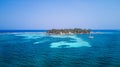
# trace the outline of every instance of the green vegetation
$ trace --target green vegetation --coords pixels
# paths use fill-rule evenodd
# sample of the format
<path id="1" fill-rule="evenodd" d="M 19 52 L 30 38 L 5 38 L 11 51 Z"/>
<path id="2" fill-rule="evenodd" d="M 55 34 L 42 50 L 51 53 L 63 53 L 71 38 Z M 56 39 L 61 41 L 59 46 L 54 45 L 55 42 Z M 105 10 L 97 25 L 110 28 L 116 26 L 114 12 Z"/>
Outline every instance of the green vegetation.
<path id="1" fill-rule="evenodd" d="M 89 34 L 90 32 L 90 30 L 89 29 L 85 29 L 75 28 L 73 29 L 52 29 L 47 31 L 48 34 Z"/>

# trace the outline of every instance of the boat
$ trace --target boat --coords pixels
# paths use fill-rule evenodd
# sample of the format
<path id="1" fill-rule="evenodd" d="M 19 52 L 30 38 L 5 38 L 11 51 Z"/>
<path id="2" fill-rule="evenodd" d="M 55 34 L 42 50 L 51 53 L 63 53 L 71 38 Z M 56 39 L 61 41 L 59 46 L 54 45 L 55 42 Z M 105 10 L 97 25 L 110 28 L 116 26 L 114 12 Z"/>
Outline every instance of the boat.
<path id="1" fill-rule="evenodd" d="M 95 37 L 94 36 L 93 37 L 90 31 L 89 39 L 90 37 L 91 39 Z"/>

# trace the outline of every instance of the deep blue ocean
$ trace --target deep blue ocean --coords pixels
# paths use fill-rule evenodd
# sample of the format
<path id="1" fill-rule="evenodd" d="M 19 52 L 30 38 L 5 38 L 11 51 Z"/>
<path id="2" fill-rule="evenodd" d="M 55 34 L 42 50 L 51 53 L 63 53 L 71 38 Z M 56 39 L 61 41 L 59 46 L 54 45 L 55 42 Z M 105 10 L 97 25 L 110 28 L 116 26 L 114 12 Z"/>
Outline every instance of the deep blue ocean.
<path id="1" fill-rule="evenodd" d="M 1 30 L 0 33 L 0 67 L 120 67 L 120 31 L 118 30 L 93 30 L 93 32 L 97 32 L 99 33 L 94 33 L 91 35 L 95 37 L 93 39 L 89 38 L 89 34 L 80 34 L 62 35 L 49 35 L 45 33 L 45 30 L 41 30 L 37 31 L 33 30 L 25 30 L 21 31 L 13 30 Z"/>

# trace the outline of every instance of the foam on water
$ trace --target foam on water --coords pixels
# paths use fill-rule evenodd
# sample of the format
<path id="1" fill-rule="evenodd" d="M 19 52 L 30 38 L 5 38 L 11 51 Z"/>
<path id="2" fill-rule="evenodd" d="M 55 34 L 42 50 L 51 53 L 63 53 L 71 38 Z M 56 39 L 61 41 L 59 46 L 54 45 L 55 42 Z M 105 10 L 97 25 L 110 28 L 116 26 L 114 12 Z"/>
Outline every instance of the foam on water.
<path id="1" fill-rule="evenodd" d="M 59 42 L 54 42 L 50 44 L 50 47 L 53 48 L 61 48 L 62 47 L 69 48 L 74 47 L 72 48 L 81 47 L 91 47 L 91 46 L 88 42 L 84 41 L 76 36 L 72 36 L 68 35 L 70 36 L 66 35 L 68 36 L 60 36 L 62 37 L 58 36 L 53 36 L 56 37 L 65 38 L 69 37 L 70 38 L 75 39 L 75 42 L 70 43 L 72 42 L 61 41 Z"/>

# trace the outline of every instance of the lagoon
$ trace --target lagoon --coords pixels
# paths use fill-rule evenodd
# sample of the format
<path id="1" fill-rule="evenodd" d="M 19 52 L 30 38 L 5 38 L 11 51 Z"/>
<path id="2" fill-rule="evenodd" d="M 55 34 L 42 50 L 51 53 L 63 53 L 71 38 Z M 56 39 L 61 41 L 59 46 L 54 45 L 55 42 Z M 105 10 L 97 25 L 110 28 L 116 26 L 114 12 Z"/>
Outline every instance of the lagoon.
<path id="1" fill-rule="evenodd" d="M 39 32 L 17 32 L 4 32 L 0 33 L 0 67 L 120 67 L 120 31 L 112 31 L 106 30 L 108 31 L 97 30 L 97 32 L 102 32 L 99 34 L 91 34 L 95 37 L 92 39 L 88 38 L 89 36 L 89 34 L 81 34 L 63 35 L 49 35 L 45 34 L 42 30 L 42 34 L 39 30 Z"/>

